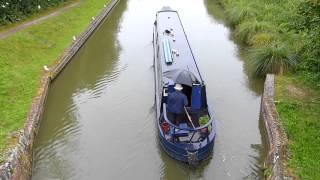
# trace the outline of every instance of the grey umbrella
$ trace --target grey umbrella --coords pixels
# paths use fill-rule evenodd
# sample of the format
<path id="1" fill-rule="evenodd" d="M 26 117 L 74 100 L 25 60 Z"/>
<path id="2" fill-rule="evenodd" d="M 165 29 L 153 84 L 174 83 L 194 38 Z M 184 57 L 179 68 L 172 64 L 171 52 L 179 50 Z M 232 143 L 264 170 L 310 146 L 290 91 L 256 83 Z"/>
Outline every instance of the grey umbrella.
<path id="1" fill-rule="evenodd" d="M 193 83 L 195 83 L 199 82 L 193 73 L 187 70 L 183 69 L 174 69 L 176 70 L 172 70 L 164 72 L 164 76 L 172 80 L 176 83 L 183 84 L 187 85 L 192 86 Z"/>

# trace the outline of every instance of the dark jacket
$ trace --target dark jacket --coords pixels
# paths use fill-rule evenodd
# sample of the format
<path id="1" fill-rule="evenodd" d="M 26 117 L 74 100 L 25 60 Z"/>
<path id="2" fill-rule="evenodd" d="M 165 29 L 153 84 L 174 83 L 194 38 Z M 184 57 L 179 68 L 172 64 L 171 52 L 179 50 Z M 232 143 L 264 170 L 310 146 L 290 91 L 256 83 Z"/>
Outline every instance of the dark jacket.
<path id="1" fill-rule="evenodd" d="M 188 100 L 185 94 L 179 91 L 175 90 L 174 92 L 170 93 L 169 94 L 167 100 L 167 110 L 172 113 L 178 114 L 182 114 L 184 111 L 184 106 L 185 106 L 188 104 Z"/>

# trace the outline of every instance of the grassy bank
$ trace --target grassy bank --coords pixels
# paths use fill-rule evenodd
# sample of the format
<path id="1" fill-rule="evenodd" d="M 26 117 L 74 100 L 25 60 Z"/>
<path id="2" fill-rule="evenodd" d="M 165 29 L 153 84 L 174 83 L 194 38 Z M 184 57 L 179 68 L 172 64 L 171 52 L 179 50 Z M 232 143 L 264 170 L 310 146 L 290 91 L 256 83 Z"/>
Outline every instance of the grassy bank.
<path id="1" fill-rule="evenodd" d="M 62 5 L 69 2 L 67 1 L 69 0 L 41 0 L 33 1 L 35 0 L 13 1 L 1 0 L 0 3 L 1 8 L 0 15 L 0 26 L 2 26 L 15 23 L 30 17 L 31 16 L 54 8 Z"/>
<path id="2" fill-rule="evenodd" d="M 72 42 L 72 36 L 81 34 L 89 24 L 92 16 L 97 16 L 102 9 L 104 4 L 111 0 L 83 0 L 79 6 L 71 9 L 62 14 L 51 18 L 41 23 L 28 28 L 9 37 L 0 41 L 0 154 L 2 155 L 14 139 L 15 132 L 23 127 L 31 102 L 37 91 L 42 73 L 44 65 L 52 65 Z M 0 161 L 3 160 L 3 156 L 1 156 Z"/>
<path id="3" fill-rule="evenodd" d="M 20 21 L 13 23 L 9 23 L 5 25 L 0 25 L 0 32 L 3 31 L 10 30 L 8 29 L 14 28 L 24 23 L 31 21 L 40 17 L 43 16 L 47 15 L 56 11 L 66 6 L 76 2 L 79 2 L 79 0 L 67 0 L 69 1 L 62 2 L 59 4 L 55 6 L 48 7 L 44 10 L 43 8 L 41 11 L 30 14 L 26 19 L 21 19 Z"/>
<path id="4" fill-rule="evenodd" d="M 271 73 L 282 74 L 277 79 L 277 108 L 289 138 L 290 143 L 289 147 L 291 155 L 291 159 L 289 165 L 296 175 L 302 179 L 320 179 L 320 135 L 319 131 L 320 125 L 320 107 L 319 103 L 320 95 L 320 21 L 320 0 L 291 0 L 273 1 L 259 0 L 254 1 L 248 0 L 217 0 L 225 10 L 228 25 L 233 29 L 233 38 L 240 44 L 248 49 L 248 62 L 251 66 L 252 75 L 263 77 L 264 74 Z"/>
<path id="5" fill-rule="evenodd" d="M 302 179 L 320 179 L 320 118 L 320 91 L 316 91 L 302 83 L 297 76 L 290 75 L 278 76 L 276 80 L 276 106 L 283 124 L 286 130 L 290 142 L 289 146 L 291 158 L 288 165 L 295 170 L 298 176 Z"/>

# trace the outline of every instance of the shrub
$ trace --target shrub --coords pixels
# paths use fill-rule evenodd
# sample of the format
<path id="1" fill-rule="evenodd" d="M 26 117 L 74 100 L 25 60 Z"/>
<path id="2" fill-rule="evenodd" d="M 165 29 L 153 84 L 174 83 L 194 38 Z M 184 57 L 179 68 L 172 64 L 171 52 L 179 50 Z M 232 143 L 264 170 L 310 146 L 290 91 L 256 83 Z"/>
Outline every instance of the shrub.
<path id="1" fill-rule="evenodd" d="M 237 1 L 229 1 L 228 4 L 232 3 L 230 4 L 233 4 L 228 6 L 231 7 L 227 9 L 228 18 L 227 16 L 227 18 L 230 24 L 234 26 L 235 25 L 239 24 L 244 18 L 251 17 L 255 17 L 257 14 L 257 8 L 253 6 L 253 2 L 252 4 L 251 1 L 244 0 L 241 0 Z"/>
<path id="2" fill-rule="evenodd" d="M 261 33 L 255 34 L 252 38 L 249 44 L 250 44 L 256 47 L 259 46 L 267 45 L 271 43 L 274 39 L 273 34 L 263 32 Z"/>
<path id="3" fill-rule="evenodd" d="M 38 12 L 42 10 L 43 9 L 47 9 L 48 7 L 55 6 L 62 2 L 69 1 L 67 0 L 0 0 L 0 25 L 4 25 L 10 23 L 16 22 L 27 17 L 36 12 Z"/>
<path id="4" fill-rule="evenodd" d="M 257 75 L 264 75 L 268 73 L 272 73 L 279 74 L 285 73 L 290 67 L 294 66 L 298 63 L 299 57 L 299 56 L 284 44 L 274 42 L 265 46 L 258 47 L 250 51 L 250 58 L 253 66 L 254 72 Z"/>
<path id="5" fill-rule="evenodd" d="M 320 83 L 320 38 L 320 0 L 303 0 L 299 5 L 298 12 L 296 13 L 300 16 L 296 20 L 289 23 L 289 27 L 294 31 L 298 33 L 303 32 L 304 34 L 304 40 L 305 44 L 302 52 L 304 60 L 299 64 L 299 70 L 305 71 L 301 74 L 306 74 L 313 82 L 319 85 Z"/>
<path id="6" fill-rule="evenodd" d="M 272 25 L 266 22 L 261 21 L 257 21 L 254 17 L 253 19 L 249 19 L 243 22 L 237 26 L 235 33 L 236 39 L 237 39 L 246 44 L 250 45 L 253 37 L 259 32 L 265 32 L 269 31 L 275 28 L 272 28 Z"/>

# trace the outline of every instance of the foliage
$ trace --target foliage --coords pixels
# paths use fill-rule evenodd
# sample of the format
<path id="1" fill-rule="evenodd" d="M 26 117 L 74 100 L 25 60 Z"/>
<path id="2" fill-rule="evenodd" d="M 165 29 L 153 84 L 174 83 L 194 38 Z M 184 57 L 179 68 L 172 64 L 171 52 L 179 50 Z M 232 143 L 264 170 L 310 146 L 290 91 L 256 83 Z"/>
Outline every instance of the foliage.
<path id="1" fill-rule="evenodd" d="M 270 33 L 261 32 L 253 35 L 251 40 L 250 40 L 249 44 L 257 47 L 260 46 L 268 45 L 269 44 L 272 42 L 273 42 L 274 38 L 272 34 Z"/>
<path id="2" fill-rule="evenodd" d="M 203 116 L 199 118 L 199 122 L 200 126 L 206 125 L 209 121 L 209 117 L 207 116 Z"/>
<path id="3" fill-rule="evenodd" d="M 20 20 L 25 18 L 36 12 L 38 12 L 49 7 L 58 5 L 59 3 L 67 1 L 68 0 L 0 0 L 0 25 L 3 25 L 9 23 L 20 21 Z"/>
<path id="4" fill-rule="evenodd" d="M 293 29 L 297 32 L 305 32 L 305 41 L 306 41 L 303 54 L 305 60 L 300 64 L 299 69 L 300 70 L 308 72 L 307 74 L 311 73 L 311 76 L 307 76 L 314 82 L 317 83 L 317 87 L 320 88 L 320 44 L 320 0 L 306 0 L 302 1 L 298 9 L 298 13 L 300 16 L 300 18 L 290 23 L 292 29 Z"/>
<path id="5" fill-rule="evenodd" d="M 233 36 L 249 49 L 249 58 L 256 75 L 263 75 L 270 72 L 282 74 L 287 72 L 287 76 L 280 76 L 277 86 L 276 98 L 279 102 L 277 106 L 279 114 L 287 132 L 290 142 L 289 148 L 292 155 L 289 165 L 301 179 L 320 179 L 320 138 L 319 129 L 320 105 L 319 101 L 320 93 L 320 8 L 320 0 L 257 0 L 253 1 L 247 0 L 218 0 L 225 10 L 230 25 L 235 29 Z M 304 95 L 293 96 L 291 92 L 287 92 L 290 88 L 290 84 L 298 85 L 308 92 Z M 293 92 L 296 89 L 291 87 Z"/>
<path id="6" fill-rule="evenodd" d="M 254 4 L 250 2 L 252 1 L 241 0 L 243 1 L 229 1 L 228 4 L 235 4 L 231 6 L 228 7 L 231 7 L 227 10 L 228 12 L 228 19 L 231 25 L 235 25 L 240 23 L 243 19 L 248 18 L 255 17 L 257 14 L 257 8 L 252 5 Z"/>
<path id="7" fill-rule="evenodd" d="M 257 75 L 263 75 L 268 73 L 281 74 L 291 67 L 297 64 L 298 60 L 298 56 L 287 47 L 286 45 L 282 44 L 270 43 L 272 44 L 265 45 L 255 49 L 251 50 L 251 61 L 254 67 L 256 76 Z"/>
<path id="8" fill-rule="evenodd" d="M 34 25 L 7 38 L 0 41 L 0 129 L 0 155 L 9 147 L 11 137 L 21 128 L 25 122 L 32 99 L 36 94 L 42 74 L 43 65 L 51 66 L 72 42 L 72 36 L 78 36 L 88 26 L 91 21 L 91 17 L 96 16 L 101 10 L 106 2 L 106 0 L 86 0 L 81 2 L 79 6 L 70 9 L 62 14 L 50 18 L 40 24 Z M 0 163 L 2 158 L 0 156 Z"/>
<path id="9" fill-rule="evenodd" d="M 284 73 L 288 71 L 293 71 L 301 74 L 305 74 L 305 79 L 315 84 L 320 88 L 320 16 L 320 0 L 258 0 L 254 1 L 246 0 L 219 0 L 221 5 L 225 8 L 228 22 L 236 29 L 233 34 L 237 40 L 253 49 L 251 56 L 259 61 L 255 63 L 253 67 L 258 74 L 270 72 L 279 72 Z M 283 55 L 287 54 L 289 56 L 281 59 L 289 60 L 293 58 L 300 57 L 301 61 L 297 63 L 280 63 L 269 58 L 275 57 L 268 55 L 263 61 L 268 61 L 262 64 L 261 60 L 262 46 L 267 46 L 263 49 L 271 54 L 271 48 L 281 50 L 285 50 Z M 271 63 L 276 63 L 270 67 L 280 66 L 277 71 L 262 71 L 261 65 Z M 280 41 L 281 45 L 275 47 Z"/>
<path id="10" fill-rule="evenodd" d="M 235 34 L 234 34 L 236 38 L 237 39 L 247 44 L 251 44 L 251 40 L 252 41 L 254 36 L 259 32 L 261 32 L 260 33 L 265 31 L 272 30 L 272 25 L 266 22 L 261 21 L 257 21 L 254 17 L 253 19 L 248 19 L 244 21 L 236 27 Z"/>

